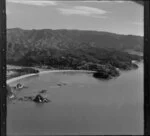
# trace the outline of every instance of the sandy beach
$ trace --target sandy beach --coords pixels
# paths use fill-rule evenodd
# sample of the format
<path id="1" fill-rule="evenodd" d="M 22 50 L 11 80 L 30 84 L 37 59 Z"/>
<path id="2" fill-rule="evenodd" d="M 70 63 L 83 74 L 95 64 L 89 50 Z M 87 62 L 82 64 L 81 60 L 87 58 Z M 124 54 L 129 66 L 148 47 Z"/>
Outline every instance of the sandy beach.
<path id="1" fill-rule="evenodd" d="M 81 70 L 47 70 L 45 71 L 40 71 L 39 73 L 33 74 L 35 73 L 31 74 L 28 74 L 16 77 L 12 78 L 7 80 L 7 84 L 9 84 L 18 80 L 29 77 L 41 74 L 51 73 L 56 72 L 91 72 L 89 73 L 94 72 L 96 71 Z"/>

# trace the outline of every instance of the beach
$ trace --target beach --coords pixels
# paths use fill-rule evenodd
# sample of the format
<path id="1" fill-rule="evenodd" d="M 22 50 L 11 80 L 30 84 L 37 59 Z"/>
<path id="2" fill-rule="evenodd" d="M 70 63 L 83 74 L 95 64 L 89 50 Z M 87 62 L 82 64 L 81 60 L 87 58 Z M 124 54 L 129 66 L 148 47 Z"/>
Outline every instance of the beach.
<path id="1" fill-rule="evenodd" d="M 40 72 L 35 74 L 34 73 L 32 74 L 26 74 L 21 76 L 15 77 L 12 78 L 7 80 L 7 84 L 9 84 L 18 80 L 29 77 L 34 76 L 39 74 L 43 74 L 55 72 L 91 72 L 89 73 L 94 72 L 96 71 L 81 70 L 47 70 L 43 71 L 45 70 L 40 70 Z"/>

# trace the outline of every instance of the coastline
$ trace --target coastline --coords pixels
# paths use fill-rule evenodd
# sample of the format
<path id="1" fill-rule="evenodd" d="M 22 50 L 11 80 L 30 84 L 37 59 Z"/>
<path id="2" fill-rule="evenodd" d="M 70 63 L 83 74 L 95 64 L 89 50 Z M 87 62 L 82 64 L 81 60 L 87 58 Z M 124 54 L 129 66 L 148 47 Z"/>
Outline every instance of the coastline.
<path id="1" fill-rule="evenodd" d="M 89 73 L 87 72 L 93 73 L 97 71 L 91 70 L 68 70 L 70 69 L 66 70 L 62 70 L 58 69 L 59 70 L 54 70 L 50 69 L 52 70 L 48 69 L 50 70 L 46 69 L 42 69 L 34 67 L 31 68 L 38 69 L 39 71 L 39 73 L 34 73 L 26 74 L 19 76 L 13 77 L 9 79 L 8 78 L 6 82 L 8 83 L 6 84 L 9 84 L 18 80 L 29 77 L 41 74 L 51 73 L 58 72 L 86 72 Z M 136 64 L 140 63 L 134 60 L 131 60 L 136 62 L 131 62 Z M 15 66 L 13 67 L 20 68 L 24 68 L 22 67 Z M 120 71 L 120 69 L 118 68 L 116 69 Z M 142 60 L 141 62 L 143 62 Z"/>
<path id="2" fill-rule="evenodd" d="M 12 78 L 7 80 L 7 84 L 9 84 L 18 80 L 29 77 L 41 74 L 51 73 L 60 72 L 90 72 L 91 73 L 96 71 L 81 70 L 46 70 L 44 71 L 40 71 L 39 73 L 33 74 L 35 73 L 29 74 L 27 74 L 15 77 Z"/>

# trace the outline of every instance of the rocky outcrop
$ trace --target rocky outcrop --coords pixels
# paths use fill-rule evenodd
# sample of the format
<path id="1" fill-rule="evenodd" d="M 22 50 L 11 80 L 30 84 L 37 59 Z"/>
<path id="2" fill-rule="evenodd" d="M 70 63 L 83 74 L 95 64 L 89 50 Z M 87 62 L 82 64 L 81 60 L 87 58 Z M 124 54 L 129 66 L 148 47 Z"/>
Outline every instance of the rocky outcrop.
<path id="1" fill-rule="evenodd" d="M 19 82 L 16 86 L 16 89 L 22 89 L 24 86 L 20 83 Z"/>
<path id="2" fill-rule="evenodd" d="M 39 93 L 33 100 L 34 102 L 39 103 L 46 103 L 50 102 L 47 98 L 43 98 Z"/>
<path id="3" fill-rule="evenodd" d="M 7 98 L 10 99 L 15 98 L 15 95 L 12 88 L 8 85 L 6 87 L 7 94 Z"/>

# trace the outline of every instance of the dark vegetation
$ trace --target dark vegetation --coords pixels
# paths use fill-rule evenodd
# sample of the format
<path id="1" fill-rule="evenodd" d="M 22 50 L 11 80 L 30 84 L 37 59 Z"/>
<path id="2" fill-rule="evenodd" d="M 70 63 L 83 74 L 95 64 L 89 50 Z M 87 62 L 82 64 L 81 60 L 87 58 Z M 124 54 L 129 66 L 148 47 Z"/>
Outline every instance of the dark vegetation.
<path id="1" fill-rule="evenodd" d="M 14 74 L 12 74 L 8 77 L 6 78 L 9 79 L 15 77 L 16 77 L 27 74 L 35 73 L 39 73 L 39 70 L 38 70 L 31 68 L 21 68 L 19 69 L 9 69 L 9 70 L 14 72 Z"/>
<path id="2" fill-rule="evenodd" d="M 36 70 L 32 68 L 22 68 L 20 69 L 16 69 L 12 70 L 22 74 L 27 73 L 25 74 L 34 73 L 39 73 L 39 70 Z"/>
<path id="3" fill-rule="evenodd" d="M 139 36 L 127 35 L 119 35 L 111 33 L 103 32 L 90 31 L 68 30 L 50 30 L 46 29 L 42 30 L 24 30 L 18 28 L 14 29 L 7 29 L 7 38 L 8 42 L 7 47 L 8 51 L 7 52 L 7 63 L 9 64 L 25 66 L 45 66 L 48 68 L 63 69 L 90 70 L 94 70 L 99 71 L 99 74 L 103 77 L 109 77 L 118 76 L 119 72 L 115 69 L 118 68 L 122 70 L 128 70 L 138 68 L 138 66 L 130 61 L 134 60 L 139 61 L 143 58 L 137 55 L 132 55 L 124 51 L 126 50 L 143 51 L 143 38 Z"/>

